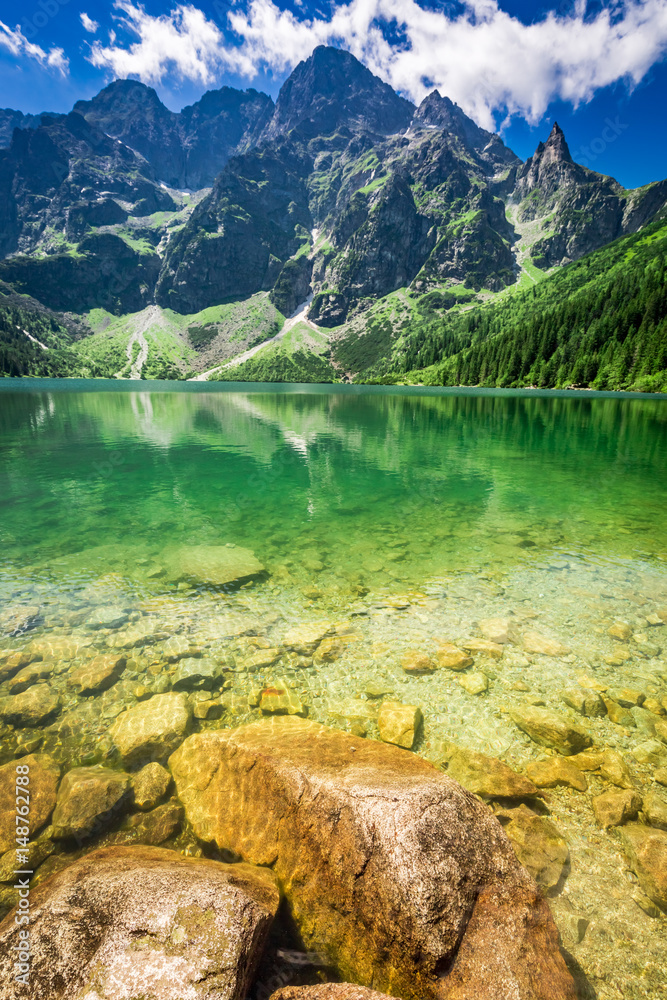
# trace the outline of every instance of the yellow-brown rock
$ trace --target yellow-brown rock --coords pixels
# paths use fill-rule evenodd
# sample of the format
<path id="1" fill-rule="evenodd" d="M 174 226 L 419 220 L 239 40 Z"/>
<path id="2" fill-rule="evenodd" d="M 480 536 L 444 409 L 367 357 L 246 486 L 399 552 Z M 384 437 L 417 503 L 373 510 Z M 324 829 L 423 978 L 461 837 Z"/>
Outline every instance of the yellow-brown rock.
<path id="1" fill-rule="evenodd" d="M 405 705 L 397 702 L 385 701 L 381 706 L 378 716 L 378 727 L 381 739 L 385 742 L 393 744 L 407 749 L 411 749 L 423 720 L 422 712 L 417 706 Z"/>
<path id="2" fill-rule="evenodd" d="M 447 774 L 473 793 L 490 800 L 519 799 L 532 798 L 541 794 L 536 786 L 530 779 L 519 774 L 502 761 L 489 756 L 462 748 L 452 747 L 452 752 L 448 753 L 443 765 L 447 769 Z"/>
<path id="3" fill-rule="evenodd" d="M 446 668 L 456 671 L 464 670 L 473 665 L 473 658 L 469 656 L 457 646 L 451 643 L 444 642 L 439 644 L 435 657 L 436 662 L 439 667 Z"/>
<path id="4" fill-rule="evenodd" d="M 0 855 L 16 845 L 16 786 L 17 766 L 28 767 L 30 820 L 29 825 L 31 837 L 35 835 L 48 819 L 56 804 L 56 792 L 60 776 L 60 765 L 52 758 L 45 754 L 33 754 L 13 761 L 0 767 Z"/>
<path id="5" fill-rule="evenodd" d="M 634 824 L 630 824 L 620 830 L 621 838 L 634 870 L 645 893 L 660 907 L 667 913 L 667 832 Z"/>
<path id="6" fill-rule="evenodd" d="M 498 644 L 504 644 L 509 643 L 510 639 L 511 624 L 509 619 L 505 618 L 492 618 L 479 621 L 479 627 L 484 638 Z"/>
<path id="7" fill-rule="evenodd" d="M 501 827 L 482 803 L 423 759 L 391 746 L 294 718 L 266 720 L 236 729 L 192 735 L 170 758 L 169 765 L 189 822 L 198 837 L 260 865 L 270 865 L 279 881 L 306 950 L 324 953 L 340 977 L 407 1000 L 498 1000 L 575 1000 L 576 990 L 559 952 L 557 933 L 548 909 L 530 876 L 521 868 Z"/>
<path id="8" fill-rule="evenodd" d="M 476 654 L 494 659 L 500 659 L 503 654 L 503 646 L 499 643 L 484 639 L 468 639 L 460 642 L 460 645 L 463 650 L 474 655 Z"/>
<path id="9" fill-rule="evenodd" d="M 550 895 L 555 892 L 566 872 L 570 857 L 567 843 L 557 828 L 550 820 L 536 814 L 522 804 L 517 808 L 499 813 L 507 834 L 520 862 L 530 873 L 545 894 Z"/>
<path id="10" fill-rule="evenodd" d="M 581 792 L 587 791 L 588 783 L 582 770 L 562 757 L 557 756 L 541 761 L 531 762 L 526 768 L 526 773 L 529 779 L 539 788 L 551 788 L 559 786 L 566 786 Z"/>
<path id="11" fill-rule="evenodd" d="M 526 652 L 554 657 L 568 655 L 571 651 L 568 647 L 556 640 L 542 634 L 536 631 L 531 630 L 523 633 L 523 645 Z"/>
<path id="12" fill-rule="evenodd" d="M 621 825 L 626 822 L 637 818 L 638 812 L 642 806 L 642 799 L 633 789 L 620 789 L 606 792 L 594 797 L 592 801 L 593 810 L 597 821 L 604 829 Z"/>
<path id="13" fill-rule="evenodd" d="M 616 622 L 607 630 L 607 634 L 614 639 L 618 641 L 625 642 L 631 638 L 632 634 L 632 630 L 628 624 L 623 622 Z"/>
<path id="14" fill-rule="evenodd" d="M 401 657 L 401 664 L 402 668 L 407 674 L 420 675 L 432 673 L 435 668 L 433 663 L 428 654 L 415 650 L 409 650 Z"/>

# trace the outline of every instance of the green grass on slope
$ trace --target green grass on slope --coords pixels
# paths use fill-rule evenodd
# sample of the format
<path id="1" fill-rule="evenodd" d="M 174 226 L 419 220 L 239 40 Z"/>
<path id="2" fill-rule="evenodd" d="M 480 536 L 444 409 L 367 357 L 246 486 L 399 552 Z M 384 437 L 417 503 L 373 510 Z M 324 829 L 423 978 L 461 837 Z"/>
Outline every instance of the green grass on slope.
<path id="1" fill-rule="evenodd" d="M 326 337 L 314 331 L 304 324 L 299 324 L 287 332 L 281 341 L 268 345 L 247 361 L 234 367 L 220 369 L 210 380 L 227 381 L 260 382 L 292 382 L 325 383 L 338 381 L 335 370 L 325 356 L 328 349 L 328 342 Z"/>
<path id="2" fill-rule="evenodd" d="M 413 314 L 394 344 L 392 354 L 360 374 L 358 381 L 381 382 L 416 382 L 435 385 L 478 385 L 490 387 L 556 387 L 577 386 L 608 390 L 667 391 L 667 224 L 659 222 L 645 228 L 641 233 L 623 238 L 548 277 L 537 286 L 465 313 L 443 316 Z"/>

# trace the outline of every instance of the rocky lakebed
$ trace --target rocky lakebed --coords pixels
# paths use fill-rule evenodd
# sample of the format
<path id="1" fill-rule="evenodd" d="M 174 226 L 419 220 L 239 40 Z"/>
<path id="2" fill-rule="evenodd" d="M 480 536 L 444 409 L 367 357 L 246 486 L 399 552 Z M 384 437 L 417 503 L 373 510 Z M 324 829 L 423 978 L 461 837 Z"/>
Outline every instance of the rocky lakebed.
<path id="1" fill-rule="evenodd" d="M 667 961 L 667 576 L 660 561 L 635 565 L 542 558 L 501 571 L 455 571 L 404 589 L 375 566 L 370 585 L 327 589 L 313 564 L 304 576 L 264 564 L 251 549 L 232 544 L 172 547 L 142 585 L 118 572 L 103 572 L 84 586 L 59 590 L 41 579 L 14 588 L 0 610 L 0 991 L 6 1000 L 345 1000 L 575 1000 L 634 1000 L 664 996 Z M 30 768 L 30 987 L 14 980 L 16 880 L 15 809 L 16 766 Z"/>

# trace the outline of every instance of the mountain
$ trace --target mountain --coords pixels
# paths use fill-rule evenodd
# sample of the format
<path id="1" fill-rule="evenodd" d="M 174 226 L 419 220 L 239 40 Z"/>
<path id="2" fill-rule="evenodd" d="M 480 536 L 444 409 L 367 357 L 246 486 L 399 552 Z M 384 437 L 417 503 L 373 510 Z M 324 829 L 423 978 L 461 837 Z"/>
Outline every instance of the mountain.
<path id="1" fill-rule="evenodd" d="M 178 189 L 198 189 L 209 186 L 231 156 L 252 143 L 273 111 L 273 103 L 269 97 L 254 90 L 241 91 L 228 87 L 206 93 L 199 101 L 177 113 L 168 110 L 152 88 L 134 80 L 116 80 L 91 100 L 76 102 L 74 109 L 93 125 L 140 153 L 150 164 L 159 180 Z"/>
<path id="2" fill-rule="evenodd" d="M 414 106 L 408 101 L 398 96 L 391 87 L 375 76 L 350 53 L 334 48 L 319 45 L 308 59 L 299 63 L 281 88 L 272 117 L 261 134 L 261 138 L 269 140 L 284 136 L 297 129 L 303 138 L 317 141 L 340 133 L 365 132 L 377 138 L 397 133 L 407 128 L 414 113 Z"/>
<path id="3" fill-rule="evenodd" d="M 38 341 L 58 352 L 70 335 L 73 354 L 90 351 L 82 371 L 113 374 L 124 370 L 122 338 L 145 334 L 151 345 L 144 372 L 172 377 L 208 371 L 235 378 L 250 370 L 268 377 L 297 370 L 309 378 L 383 378 L 402 371 L 409 355 L 412 369 L 443 363 L 466 342 L 457 340 L 459 318 L 547 283 L 562 269 L 653 224 L 667 212 L 667 180 L 632 191 L 574 162 L 558 124 L 525 164 L 494 134 L 481 128 L 447 97 L 433 90 L 417 109 L 343 50 L 320 46 L 285 80 L 275 104 L 266 95 L 224 87 L 177 113 L 166 108 L 153 89 L 135 81 L 119 79 L 66 115 L 23 116 L 20 112 L 0 111 L 0 135 L 11 133 L 8 149 L 0 149 L 0 276 L 8 295 L 32 296 L 20 306 L 32 315 L 37 301 L 61 331 L 57 347 L 25 332 L 45 327 L 40 310 L 20 328 L 7 319 L 0 336 L 12 344 L 3 355 L 14 372 L 37 364 Z M 262 340 L 278 337 L 264 355 Z M 18 316 L 15 299 L 5 316 Z"/>
<path id="4" fill-rule="evenodd" d="M 635 232 L 652 219 L 667 201 L 667 180 L 628 192 L 612 178 L 601 175 L 575 163 L 572 159 L 565 136 L 556 122 L 546 143 L 540 143 L 534 155 L 522 166 L 510 199 L 518 204 L 517 219 L 520 223 L 532 223 L 537 232 L 532 247 L 533 262 L 540 267 L 550 267 L 568 263 L 628 233 Z"/>
<path id="5" fill-rule="evenodd" d="M 0 109 L 0 149 L 9 148 L 15 128 L 26 129 L 38 128 L 41 123 L 41 115 L 25 114 L 19 111 L 11 109 Z"/>

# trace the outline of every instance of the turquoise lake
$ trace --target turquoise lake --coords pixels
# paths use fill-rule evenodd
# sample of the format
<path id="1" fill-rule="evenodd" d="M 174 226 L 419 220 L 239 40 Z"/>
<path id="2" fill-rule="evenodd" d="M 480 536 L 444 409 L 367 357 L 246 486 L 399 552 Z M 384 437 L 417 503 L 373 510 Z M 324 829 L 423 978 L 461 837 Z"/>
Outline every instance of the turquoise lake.
<path id="1" fill-rule="evenodd" d="M 512 713 L 528 705 L 552 708 L 586 727 L 596 748 L 623 757 L 641 794 L 667 794 L 657 782 L 667 705 L 667 404 L 664 398 L 603 394 L 317 386 L 0 380 L 0 719 L 0 765 L 28 753 L 48 751 L 66 768 L 103 762 L 121 767 L 108 730 L 121 712 L 171 688 L 182 658 L 215 660 L 220 678 L 190 691 L 196 729 L 232 727 L 276 711 L 294 713 L 370 738 L 380 738 L 377 712 L 384 699 L 417 708 L 423 718 L 411 749 L 443 767 L 453 744 L 500 760 L 522 772 L 546 753 L 512 722 Z M 658 997 L 667 956 L 663 917 L 654 917 L 616 836 L 596 824 L 590 798 L 609 787 L 593 769 L 585 794 L 570 787 L 550 787 L 543 809 L 567 843 L 568 862 L 545 890 L 565 942 L 598 1000 Z M 120 653 L 127 662 L 114 684 L 83 694 L 70 680 L 93 655 Z M 27 725 L 11 700 L 25 697 L 33 685 L 56 698 L 45 717 Z M 189 567 L 205 563 L 210 558 L 246 568 L 227 581 Z M 77 854 L 71 844 L 60 843 L 36 874 L 37 881 Z M 471 653 L 463 670 L 444 667 L 443 643 Z M 184 827 L 165 846 L 201 851 Z M 287 636 L 301 627 L 320 637 L 300 650 Z M 594 715 L 578 703 L 582 692 L 611 706 Z M 421 654 L 432 664 L 421 672 L 409 666 Z M 125 836 L 122 821 L 99 842 Z"/>

